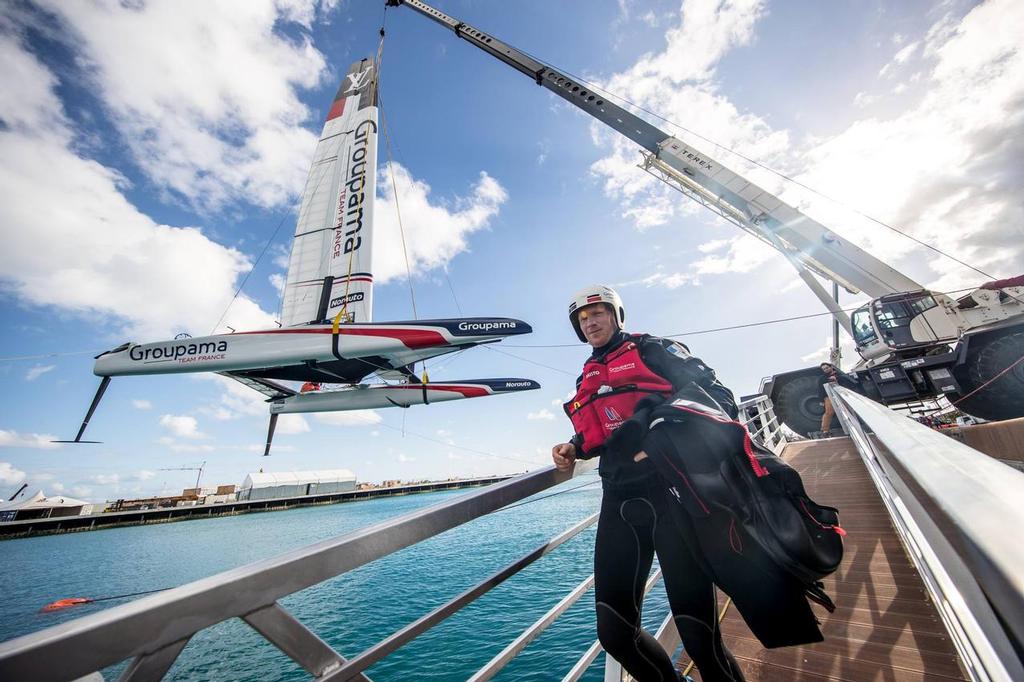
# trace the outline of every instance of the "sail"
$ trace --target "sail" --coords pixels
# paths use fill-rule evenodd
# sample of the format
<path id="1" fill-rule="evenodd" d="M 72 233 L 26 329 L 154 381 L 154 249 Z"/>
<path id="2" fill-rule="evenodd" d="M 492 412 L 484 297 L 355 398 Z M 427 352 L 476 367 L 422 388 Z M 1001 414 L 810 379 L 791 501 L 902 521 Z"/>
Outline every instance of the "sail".
<path id="1" fill-rule="evenodd" d="M 364 323 L 372 321 L 372 246 L 373 212 L 376 178 L 377 126 L 377 75 L 373 61 L 368 58 L 351 64 L 328 113 L 305 186 L 295 232 L 283 296 L 281 322 L 286 327 L 333 319 L 342 312 L 344 321 Z"/>

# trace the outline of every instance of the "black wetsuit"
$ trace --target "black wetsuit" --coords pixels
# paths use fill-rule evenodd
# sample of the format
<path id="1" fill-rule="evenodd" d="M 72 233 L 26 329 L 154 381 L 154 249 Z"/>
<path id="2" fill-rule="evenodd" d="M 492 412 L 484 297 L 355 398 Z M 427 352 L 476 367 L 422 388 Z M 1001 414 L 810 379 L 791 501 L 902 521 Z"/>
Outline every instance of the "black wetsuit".
<path id="1" fill-rule="evenodd" d="M 595 549 L 595 592 L 598 634 L 602 645 L 636 680 L 674 682 L 678 679 L 669 657 L 655 639 L 640 626 L 643 589 L 657 552 L 674 620 L 688 654 L 693 658 L 705 682 L 737 682 L 745 679 L 732 655 L 725 649 L 718 626 L 715 587 L 690 547 L 677 521 L 680 510 L 649 460 L 633 461 L 639 444 L 612 437 L 605 447 L 582 455 L 577 441 L 577 452 L 584 457 L 601 456 L 600 471 L 604 488 Z M 642 360 L 652 370 L 670 381 L 677 390 L 694 381 L 715 398 L 731 416 L 737 415 L 733 394 L 717 381 L 714 372 L 680 345 L 665 339 L 644 336 L 638 343 Z M 632 337 L 620 331 L 606 346 L 594 350 L 594 357 L 602 357 Z M 621 427 L 627 434 L 630 424 L 645 420 L 641 410 Z"/>

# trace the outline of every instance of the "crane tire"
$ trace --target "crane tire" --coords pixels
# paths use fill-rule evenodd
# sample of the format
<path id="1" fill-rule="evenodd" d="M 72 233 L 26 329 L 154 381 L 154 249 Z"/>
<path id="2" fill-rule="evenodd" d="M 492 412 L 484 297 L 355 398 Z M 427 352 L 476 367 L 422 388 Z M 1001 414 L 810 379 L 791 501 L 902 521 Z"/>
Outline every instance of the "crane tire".
<path id="1" fill-rule="evenodd" d="M 970 354 L 966 362 L 954 372 L 960 384 L 964 395 L 969 397 L 957 403 L 957 407 L 968 414 L 988 420 L 1001 420 L 1024 416 L 1024 361 L 1018 362 L 1024 355 L 1024 332 L 1015 332 L 988 339 L 977 351 Z M 1018 364 L 986 386 L 987 382 L 1016 362 Z M 969 394 L 980 388 L 977 393 Z"/>
<path id="2" fill-rule="evenodd" d="M 820 393 L 818 376 L 806 375 L 796 377 L 788 381 L 778 389 L 774 403 L 774 409 L 779 420 L 801 436 L 819 430 L 824 409 Z"/>

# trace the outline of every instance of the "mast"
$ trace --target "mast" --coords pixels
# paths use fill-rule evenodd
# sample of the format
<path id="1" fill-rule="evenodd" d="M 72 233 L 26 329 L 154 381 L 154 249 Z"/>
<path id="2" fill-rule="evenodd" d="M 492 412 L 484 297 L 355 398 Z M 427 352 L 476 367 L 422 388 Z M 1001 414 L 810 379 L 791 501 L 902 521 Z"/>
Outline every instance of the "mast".
<path id="1" fill-rule="evenodd" d="M 389 6 L 404 5 L 450 29 L 459 37 L 510 66 L 639 145 L 644 150 L 642 168 L 782 253 L 796 269 L 798 274 L 847 332 L 851 332 L 849 319 L 829 292 L 813 275 L 819 275 L 855 294 L 863 292 L 874 298 L 893 293 L 922 290 L 923 286 L 833 232 L 768 191 L 750 182 L 712 157 L 691 147 L 558 71 L 539 62 L 497 38 L 442 12 L 419 0 L 386 0 Z"/>

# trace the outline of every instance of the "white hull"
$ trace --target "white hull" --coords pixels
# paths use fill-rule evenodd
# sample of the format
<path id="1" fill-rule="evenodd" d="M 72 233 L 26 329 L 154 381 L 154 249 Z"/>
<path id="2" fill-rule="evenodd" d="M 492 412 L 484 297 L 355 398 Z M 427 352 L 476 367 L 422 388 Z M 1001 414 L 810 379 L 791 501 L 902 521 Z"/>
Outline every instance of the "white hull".
<path id="1" fill-rule="evenodd" d="M 527 379 L 510 378 L 421 384 L 387 385 L 361 385 L 341 390 L 304 393 L 272 401 L 270 405 L 270 414 L 323 412 L 394 407 L 404 407 L 538 389 L 541 384 Z"/>
<path id="2" fill-rule="evenodd" d="M 98 357 L 93 368 L 97 376 L 116 376 L 204 372 L 233 372 L 365 358 L 383 359 L 394 368 L 457 349 L 533 331 L 525 322 L 506 318 L 470 318 L 461 320 L 435 320 L 419 322 L 345 324 L 338 327 L 337 348 L 331 325 L 307 325 L 298 327 L 191 338 L 144 344 L 133 344 Z"/>

